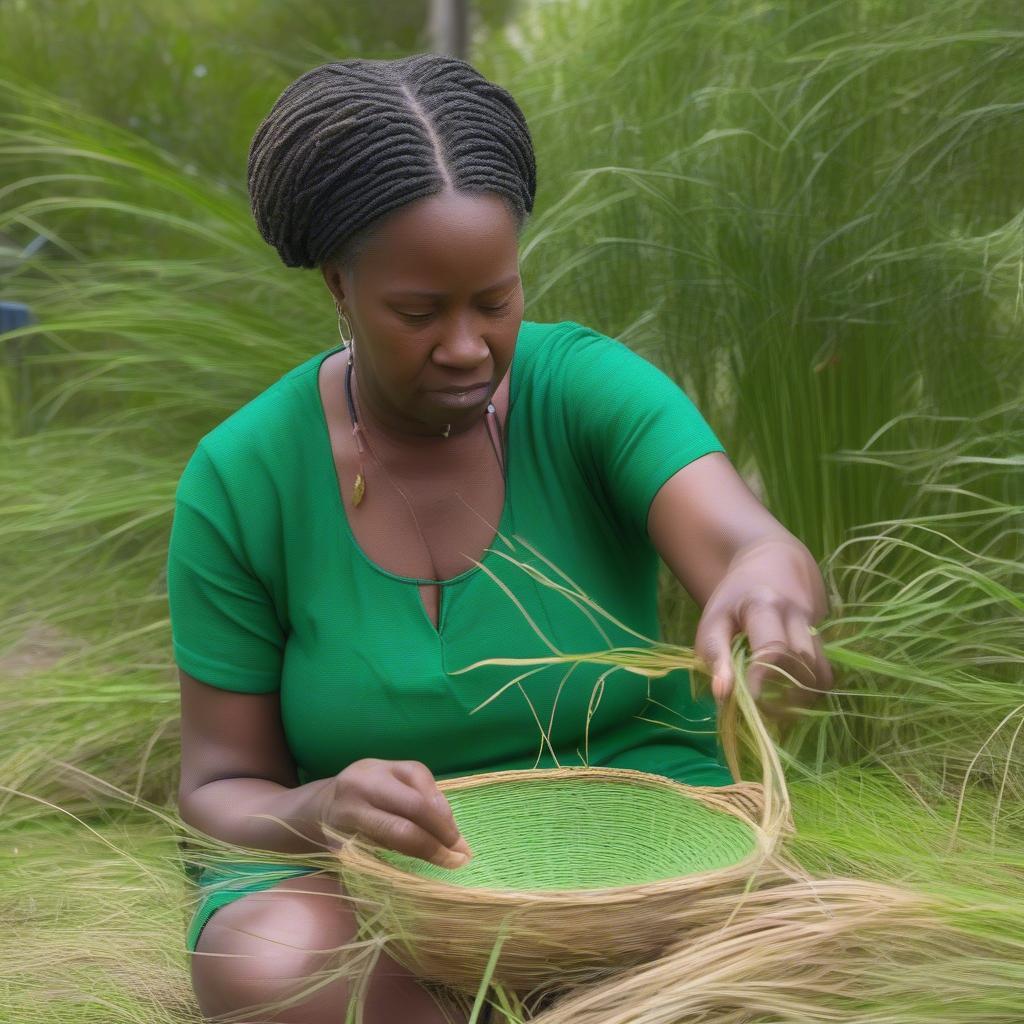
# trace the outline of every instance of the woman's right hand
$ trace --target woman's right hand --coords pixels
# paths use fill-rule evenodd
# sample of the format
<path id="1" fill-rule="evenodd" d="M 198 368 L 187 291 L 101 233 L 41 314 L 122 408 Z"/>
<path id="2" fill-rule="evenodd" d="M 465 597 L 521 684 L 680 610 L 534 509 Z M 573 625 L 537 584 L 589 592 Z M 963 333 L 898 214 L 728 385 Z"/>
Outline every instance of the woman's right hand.
<path id="1" fill-rule="evenodd" d="M 426 765 L 417 761 L 395 761 L 367 758 L 353 763 L 335 776 L 332 784 L 325 786 L 319 812 L 322 823 L 345 835 L 359 834 L 374 844 L 448 868 L 462 867 L 473 854 L 458 828 L 450 806 Z M 329 848 L 334 849 L 338 845 L 328 842 Z"/>

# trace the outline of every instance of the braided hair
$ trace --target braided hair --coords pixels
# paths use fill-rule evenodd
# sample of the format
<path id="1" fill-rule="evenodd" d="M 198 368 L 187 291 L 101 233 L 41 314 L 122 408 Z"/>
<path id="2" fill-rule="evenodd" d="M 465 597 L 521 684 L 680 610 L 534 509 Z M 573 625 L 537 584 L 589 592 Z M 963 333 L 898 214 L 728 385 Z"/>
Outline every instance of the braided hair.
<path id="1" fill-rule="evenodd" d="M 418 199 L 447 191 L 497 195 L 506 203 L 520 232 L 532 210 L 536 188 L 535 154 L 524 115 L 512 96 L 461 59 L 425 52 L 394 60 L 352 59 L 325 64 L 304 73 L 283 91 L 256 131 L 249 151 L 247 178 L 251 209 L 262 237 L 276 249 L 285 266 L 313 268 L 330 261 L 346 268 L 357 258 L 378 221 L 387 214 Z"/>

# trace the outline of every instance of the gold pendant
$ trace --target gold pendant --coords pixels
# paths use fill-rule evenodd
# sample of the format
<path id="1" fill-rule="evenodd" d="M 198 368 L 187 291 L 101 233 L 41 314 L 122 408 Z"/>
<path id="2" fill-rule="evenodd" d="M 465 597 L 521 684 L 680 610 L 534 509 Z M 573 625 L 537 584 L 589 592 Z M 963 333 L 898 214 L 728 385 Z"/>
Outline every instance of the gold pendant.
<path id="1" fill-rule="evenodd" d="M 353 491 L 353 502 L 354 506 L 358 506 L 362 501 L 365 491 L 365 482 L 362 473 L 358 473 L 356 476 Z"/>

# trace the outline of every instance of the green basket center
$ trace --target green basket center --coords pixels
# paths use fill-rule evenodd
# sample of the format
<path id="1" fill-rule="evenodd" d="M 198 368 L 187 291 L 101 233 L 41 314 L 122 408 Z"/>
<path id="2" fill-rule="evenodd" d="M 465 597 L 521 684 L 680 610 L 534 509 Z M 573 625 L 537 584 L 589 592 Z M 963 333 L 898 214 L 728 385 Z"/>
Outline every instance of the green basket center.
<path id="1" fill-rule="evenodd" d="M 394 851 L 378 851 L 382 859 L 405 871 L 459 885 L 517 891 L 594 889 L 652 882 L 732 866 L 744 860 L 757 847 L 753 829 L 740 819 L 669 788 L 604 780 L 587 781 L 569 779 L 540 782 L 521 781 L 501 782 L 447 792 L 457 824 L 476 856 L 460 869 L 446 869 Z"/>

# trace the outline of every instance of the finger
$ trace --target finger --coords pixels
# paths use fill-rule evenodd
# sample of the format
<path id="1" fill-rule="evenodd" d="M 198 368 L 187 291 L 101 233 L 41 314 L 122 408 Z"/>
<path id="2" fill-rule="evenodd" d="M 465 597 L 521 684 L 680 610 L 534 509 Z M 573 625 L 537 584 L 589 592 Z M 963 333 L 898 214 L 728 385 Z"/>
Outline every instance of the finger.
<path id="1" fill-rule="evenodd" d="M 453 816 L 444 813 L 435 801 L 433 793 L 425 794 L 419 789 L 406 783 L 397 777 L 392 777 L 390 785 L 377 794 L 372 804 L 382 810 L 408 819 L 433 837 L 443 846 L 454 848 L 460 837 Z"/>
<path id="2" fill-rule="evenodd" d="M 748 605 L 743 620 L 743 626 L 748 638 L 751 651 L 751 667 L 747 677 L 748 688 L 755 700 L 760 697 L 766 678 L 778 683 L 777 668 L 788 671 L 793 662 L 788 649 L 789 645 L 785 622 L 778 608 L 773 604 L 766 601 Z"/>
<path id="3" fill-rule="evenodd" d="M 812 634 L 812 643 L 815 654 L 815 678 L 819 689 L 824 692 L 828 692 L 834 689 L 835 682 L 833 668 L 824 651 L 824 643 L 820 635 L 815 630 Z"/>
<path id="4" fill-rule="evenodd" d="M 422 795 L 427 804 L 437 812 L 437 826 L 443 830 L 444 835 L 452 835 L 454 830 L 455 840 L 448 845 L 472 857 L 473 852 L 460 832 L 451 805 L 438 786 L 430 769 L 421 761 L 395 761 L 394 766 L 394 775 L 416 788 Z M 434 829 L 436 835 L 440 836 L 442 832 Z"/>
<path id="5" fill-rule="evenodd" d="M 452 849 L 463 852 L 472 857 L 473 852 L 459 830 L 450 804 L 438 786 L 431 771 L 421 762 L 396 762 L 397 774 L 420 792 L 431 807 L 435 808 L 439 816 L 439 824 L 449 835 L 453 828 L 457 837 L 455 841 L 450 844 Z"/>
<path id="6" fill-rule="evenodd" d="M 825 657 L 821 640 L 817 634 L 812 632 L 805 613 L 793 607 L 786 616 L 787 632 L 790 650 L 799 662 L 799 670 L 796 674 L 800 684 L 793 696 L 798 704 L 809 707 L 815 703 L 823 692 L 832 689 L 833 680 L 831 667 Z"/>
<path id="7" fill-rule="evenodd" d="M 393 814 L 379 806 L 369 806 L 362 817 L 359 830 L 371 841 L 388 849 L 419 858 L 444 868 L 455 869 L 463 866 L 469 859 L 466 855 L 451 850 L 434 835 L 421 827 L 414 820 L 400 814 Z"/>
<path id="8" fill-rule="evenodd" d="M 727 614 L 714 614 L 710 617 L 703 615 L 698 625 L 695 638 L 695 653 L 704 671 L 712 677 L 711 684 L 712 694 L 720 707 L 728 697 L 734 682 L 732 666 L 731 649 L 732 641 L 736 631 L 736 625 L 732 616 Z"/>
<path id="9" fill-rule="evenodd" d="M 795 722 L 798 717 L 792 708 L 787 703 L 784 695 L 776 695 L 772 696 L 763 696 L 759 705 L 759 709 L 765 721 L 779 728 L 786 728 Z"/>

